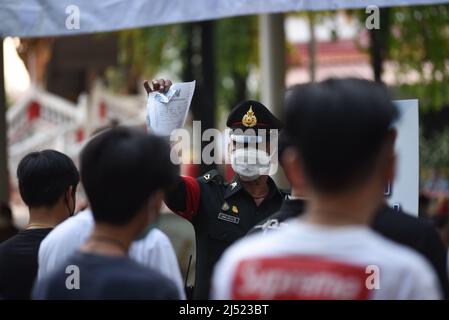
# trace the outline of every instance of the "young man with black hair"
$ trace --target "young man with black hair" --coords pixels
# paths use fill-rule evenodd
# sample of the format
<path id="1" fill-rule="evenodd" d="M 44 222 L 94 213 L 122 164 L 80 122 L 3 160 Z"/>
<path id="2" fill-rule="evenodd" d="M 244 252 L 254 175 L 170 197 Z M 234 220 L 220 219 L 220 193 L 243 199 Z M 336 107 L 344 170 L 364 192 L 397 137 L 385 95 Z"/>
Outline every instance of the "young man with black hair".
<path id="1" fill-rule="evenodd" d="M 398 211 L 389 206 L 385 200 L 384 204 L 377 212 L 374 216 L 371 222 L 371 228 L 385 237 L 397 243 L 404 245 L 413 249 L 424 256 L 433 267 L 438 277 L 443 294 L 447 300 L 449 297 L 449 286 L 447 268 L 447 253 L 444 245 L 435 227 L 427 220 L 421 217 L 417 218 L 401 210 Z M 306 198 L 304 183 L 297 185 L 298 186 L 292 188 L 290 197 L 284 200 L 280 210 L 266 219 L 259 223 L 248 232 L 248 235 L 260 232 L 266 233 L 287 226 L 291 218 L 299 217 L 304 211 Z M 279 136 L 279 161 L 282 167 L 283 163 L 282 157 L 285 150 L 292 144 L 283 132 Z M 302 180 L 296 178 L 299 182 Z"/>
<path id="2" fill-rule="evenodd" d="M 172 183 L 176 175 L 174 166 L 170 161 L 168 145 L 160 138 L 127 128 L 119 127 L 98 134 L 86 145 L 81 155 L 81 178 L 95 221 L 95 225 L 89 237 L 79 250 L 51 274 L 37 281 L 33 294 L 34 299 L 178 299 L 179 295 L 174 283 L 152 268 L 142 266 L 128 257 L 128 251 L 132 242 L 141 235 L 158 216 L 164 196 L 164 189 Z"/>
<path id="3" fill-rule="evenodd" d="M 265 235 L 259 234 L 248 237 L 235 245 L 225 253 L 215 269 L 213 281 L 213 297 L 220 299 L 436 299 L 441 297 L 438 281 L 430 266 L 424 258 L 413 251 L 384 238 L 369 228 L 374 215 L 384 203 L 383 192 L 385 183 L 393 179 L 395 162 L 394 145 L 396 133 L 392 126 L 397 117 L 397 111 L 384 87 L 366 80 L 348 79 L 332 79 L 319 83 L 313 83 L 296 87 L 289 94 L 286 101 L 287 132 L 294 146 L 284 152 L 283 167 L 293 188 L 305 182 L 307 198 L 305 212 L 298 218 L 293 218 L 286 227 Z"/>
<path id="4" fill-rule="evenodd" d="M 31 290 L 37 273 L 37 260 L 40 243 L 55 226 L 73 214 L 75 209 L 75 199 L 76 189 L 79 182 L 79 173 L 73 162 L 68 156 L 53 150 L 45 150 L 38 152 L 33 152 L 24 157 L 19 164 L 17 171 L 17 175 L 20 193 L 23 200 L 29 209 L 29 223 L 25 230 L 21 231 L 15 236 L 0 244 L 0 295 L 5 299 L 30 299 Z"/>

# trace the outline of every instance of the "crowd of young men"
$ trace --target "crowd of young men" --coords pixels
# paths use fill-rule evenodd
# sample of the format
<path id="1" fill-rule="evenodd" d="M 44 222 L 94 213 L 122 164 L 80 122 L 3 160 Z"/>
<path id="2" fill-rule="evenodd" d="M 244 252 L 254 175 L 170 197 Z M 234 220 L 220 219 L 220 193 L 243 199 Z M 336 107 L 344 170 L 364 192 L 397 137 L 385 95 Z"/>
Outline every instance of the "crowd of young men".
<path id="1" fill-rule="evenodd" d="M 80 172 L 66 155 L 50 150 L 32 153 L 22 160 L 17 170 L 20 193 L 30 212 L 28 227 L 0 245 L 0 299 L 185 299 L 178 265 L 169 240 L 153 224 L 158 218 L 163 200 L 173 212 L 190 221 L 195 228 L 197 253 L 195 299 L 439 299 L 449 296 L 445 249 L 434 228 L 422 220 L 391 209 L 384 200 L 384 187 L 395 175 L 395 122 L 400 116 L 385 87 L 367 80 L 353 79 L 330 79 L 325 81 L 292 87 L 285 94 L 285 126 L 261 103 L 251 100 L 238 104 L 230 113 L 226 124 L 232 131 L 229 148 L 234 176 L 229 182 L 216 170 L 197 178 L 180 176 L 176 167 L 170 160 L 170 148 L 165 138 L 126 127 L 118 127 L 103 131 L 92 137 L 80 154 Z M 277 152 L 280 163 L 291 185 L 291 193 L 280 190 L 270 176 L 271 147 L 278 140 L 265 133 L 271 129 L 281 130 Z M 90 206 L 74 216 L 76 191 L 80 179 Z M 144 86 L 149 94 L 155 91 L 166 92 L 172 84 L 170 80 L 156 80 Z M 264 147 L 254 147 L 253 140 Z"/>

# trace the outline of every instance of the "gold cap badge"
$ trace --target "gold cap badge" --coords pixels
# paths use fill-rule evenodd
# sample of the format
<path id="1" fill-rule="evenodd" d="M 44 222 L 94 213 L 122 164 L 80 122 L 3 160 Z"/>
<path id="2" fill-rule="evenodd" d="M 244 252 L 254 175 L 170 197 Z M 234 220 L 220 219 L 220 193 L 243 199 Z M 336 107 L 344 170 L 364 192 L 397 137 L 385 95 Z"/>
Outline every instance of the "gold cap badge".
<path id="1" fill-rule="evenodd" d="M 242 124 L 247 127 L 254 127 L 257 123 L 257 119 L 252 109 L 252 107 L 251 105 L 249 109 L 247 112 L 243 117 L 242 120 Z"/>

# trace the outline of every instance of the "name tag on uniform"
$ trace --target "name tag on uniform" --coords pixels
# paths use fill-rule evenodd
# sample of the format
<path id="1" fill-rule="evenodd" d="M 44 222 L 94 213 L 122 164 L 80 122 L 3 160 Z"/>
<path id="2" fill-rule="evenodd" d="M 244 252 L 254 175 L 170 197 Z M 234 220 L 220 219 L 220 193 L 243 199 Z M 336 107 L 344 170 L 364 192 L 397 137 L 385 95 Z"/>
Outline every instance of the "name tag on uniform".
<path id="1" fill-rule="evenodd" d="M 240 220 L 240 218 L 231 215 L 225 214 L 220 212 L 218 216 L 218 220 L 219 219 L 236 224 L 238 224 Z"/>

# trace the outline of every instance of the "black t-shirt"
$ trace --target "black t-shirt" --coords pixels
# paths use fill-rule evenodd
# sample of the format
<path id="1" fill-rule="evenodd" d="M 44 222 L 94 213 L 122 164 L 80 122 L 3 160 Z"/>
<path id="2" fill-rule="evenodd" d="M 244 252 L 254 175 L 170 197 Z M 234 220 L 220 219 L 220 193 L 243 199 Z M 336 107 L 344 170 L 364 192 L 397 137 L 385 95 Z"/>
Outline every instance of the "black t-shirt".
<path id="1" fill-rule="evenodd" d="M 0 229 L 0 243 L 1 243 L 16 235 L 19 231 L 14 225 L 8 225 L 8 226 L 1 228 Z"/>
<path id="2" fill-rule="evenodd" d="M 0 244 L 0 296 L 4 299 L 30 299 L 31 291 L 37 273 L 38 263 L 38 251 L 41 242 L 52 229 L 50 228 L 43 228 L 41 229 L 32 229 L 20 231 L 18 234 Z"/>
<path id="3" fill-rule="evenodd" d="M 285 199 L 283 202 L 279 211 L 273 214 L 266 219 L 263 220 L 256 225 L 247 233 L 248 235 L 256 233 L 262 231 L 264 232 L 271 229 L 277 229 L 286 220 L 300 216 L 304 212 L 305 204 L 305 199 Z"/>
<path id="4" fill-rule="evenodd" d="M 124 300 L 131 299 L 179 299 L 178 290 L 173 282 L 154 269 L 142 266 L 127 257 L 117 257 L 86 253 L 76 252 L 57 270 L 47 277 L 37 281 L 33 291 L 33 299 L 68 299 L 95 299 L 99 300 L 120 299 Z"/>
<path id="5" fill-rule="evenodd" d="M 388 206 L 384 206 L 375 217 L 372 226 L 373 229 L 391 240 L 409 247 L 422 254 L 432 265 L 439 279 L 440 283 L 445 299 L 449 299 L 449 283 L 446 266 L 447 264 L 447 251 L 437 231 L 430 222 L 422 218 L 416 218 L 402 211 L 397 212 L 392 208 Z"/>

